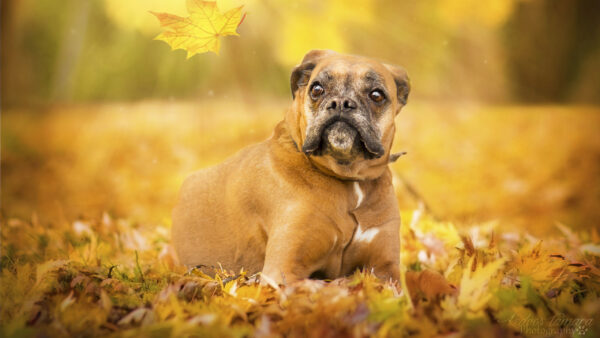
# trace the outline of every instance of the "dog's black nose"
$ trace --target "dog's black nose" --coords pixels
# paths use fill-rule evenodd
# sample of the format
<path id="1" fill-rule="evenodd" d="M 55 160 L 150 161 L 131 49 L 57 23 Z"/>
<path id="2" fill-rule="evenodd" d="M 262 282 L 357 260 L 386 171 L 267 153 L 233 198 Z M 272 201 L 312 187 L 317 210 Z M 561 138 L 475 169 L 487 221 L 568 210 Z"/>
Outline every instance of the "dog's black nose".
<path id="1" fill-rule="evenodd" d="M 329 102 L 327 106 L 327 110 L 333 110 L 335 111 L 340 110 L 344 112 L 350 111 L 356 109 L 357 105 L 355 101 L 351 99 L 347 98 L 334 98 Z"/>
<path id="2" fill-rule="evenodd" d="M 344 99 L 343 102 L 342 110 L 345 111 L 352 110 L 357 108 L 357 105 L 355 101 L 351 99 Z"/>

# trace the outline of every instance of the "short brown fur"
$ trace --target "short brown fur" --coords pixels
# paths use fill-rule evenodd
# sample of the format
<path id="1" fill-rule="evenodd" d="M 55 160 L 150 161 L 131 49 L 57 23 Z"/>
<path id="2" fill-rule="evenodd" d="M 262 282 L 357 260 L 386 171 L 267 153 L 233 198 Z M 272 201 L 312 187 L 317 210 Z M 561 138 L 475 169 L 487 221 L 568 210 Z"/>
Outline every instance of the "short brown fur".
<path id="1" fill-rule="evenodd" d="M 277 283 L 289 282 L 308 277 L 316 271 L 328 279 L 350 274 L 356 268 L 372 269 L 377 276 L 397 280 L 399 276 L 399 235 L 400 219 L 388 163 L 395 129 L 394 118 L 403 105 L 398 81 L 408 88 L 408 78 L 401 68 L 382 64 L 367 58 L 343 55 L 328 51 L 310 51 L 292 75 L 293 104 L 268 140 L 244 149 L 221 164 L 195 173 L 186 179 L 181 190 L 179 201 L 173 212 L 173 242 L 181 262 L 189 266 L 218 266 L 237 271 L 262 272 Z M 384 110 L 370 121 L 371 127 L 375 128 L 385 153 L 377 158 L 360 157 L 345 165 L 339 164 L 333 157 L 306 155 L 302 150 L 310 123 L 315 121 L 318 112 L 307 110 L 308 82 L 323 69 L 329 69 L 336 81 L 349 74 L 358 79 L 366 71 L 374 71 L 383 78 L 386 92 L 391 93 Z M 359 236 L 372 229 L 373 236 L 365 239 Z"/>

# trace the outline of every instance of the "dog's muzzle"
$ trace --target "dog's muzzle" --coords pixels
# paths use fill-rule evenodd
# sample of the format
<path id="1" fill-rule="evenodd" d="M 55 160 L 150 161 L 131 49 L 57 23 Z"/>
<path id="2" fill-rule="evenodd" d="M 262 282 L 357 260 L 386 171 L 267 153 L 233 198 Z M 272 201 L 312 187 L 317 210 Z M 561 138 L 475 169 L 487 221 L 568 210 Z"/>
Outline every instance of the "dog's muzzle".
<path id="1" fill-rule="evenodd" d="M 307 136 L 302 149 L 305 154 L 317 156 L 324 155 L 330 155 L 339 160 L 347 161 L 361 153 L 367 159 L 383 157 L 385 151 L 375 128 L 363 118 L 356 114 L 348 115 L 342 115 L 336 114 L 320 121 L 315 121 L 312 126 L 308 126 L 307 131 Z"/>
<path id="2" fill-rule="evenodd" d="M 326 142 L 331 151 L 348 158 L 351 154 L 356 142 L 359 139 L 357 130 L 353 127 L 345 122 L 341 121 L 336 121 L 324 130 L 322 138 L 322 142 Z"/>

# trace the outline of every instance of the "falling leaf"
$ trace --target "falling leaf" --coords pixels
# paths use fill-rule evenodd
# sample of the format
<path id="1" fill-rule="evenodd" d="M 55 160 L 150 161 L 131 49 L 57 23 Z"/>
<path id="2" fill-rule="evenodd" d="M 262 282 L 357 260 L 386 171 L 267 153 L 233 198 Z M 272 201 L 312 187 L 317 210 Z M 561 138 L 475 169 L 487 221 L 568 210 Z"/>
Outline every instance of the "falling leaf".
<path id="1" fill-rule="evenodd" d="M 196 54 L 212 51 L 218 55 L 220 47 L 220 37 L 230 35 L 239 36 L 236 30 L 243 20 L 242 13 L 242 6 L 231 9 L 224 13 L 220 12 L 215 1 L 187 0 L 186 3 L 189 17 L 182 17 L 171 14 L 150 12 L 159 19 L 160 23 L 166 30 L 158 35 L 155 39 L 167 42 L 173 50 L 178 49 L 183 49 L 187 51 L 187 59 Z"/>

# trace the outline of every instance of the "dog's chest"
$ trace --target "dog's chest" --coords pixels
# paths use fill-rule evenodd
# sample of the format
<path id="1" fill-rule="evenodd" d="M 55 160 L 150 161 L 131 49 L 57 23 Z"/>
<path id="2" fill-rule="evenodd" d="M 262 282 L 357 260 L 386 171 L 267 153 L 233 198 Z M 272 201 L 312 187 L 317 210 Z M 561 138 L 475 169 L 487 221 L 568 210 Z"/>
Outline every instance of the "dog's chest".
<path id="1" fill-rule="evenodd" d="M 366 244 L 370 243 L 380 230 L 376 228 L 366 228 L 364 224 L 361 224 L 355 213 L 358 209 L 366 207 L 366 203 L 369 198 L 366 187 L 362 186 L 360 182 L 356 181 L 351 183 L 351 204 L 349 205 L 348 216 L 348 224 L 344 226 L 344 240 L 342 244 L 344 247 L 352 243 L 361 243 Z"/>
<path id="2" fill-rule="evenodd" d="M 362 246 L 369 245 L 381 230 L 379 226 L 383 220 L 387 220 L 394 217 L 389 213 L 393 210 L 388 210 L 385 203 L 379 197 L 376 191 L 370 182 L 361 182 L 355 181 L 352 185 L 355 202 L 354 208 L 349 212 L 353 221 L 353 232 L 350 238 L 350 244 L 359 244 Z"/>
<path id="3" fill-rule="evenodd" d="M 361 187 L 359 182 L 358 181 L 354 181 L 352 185 L 353 185 L 353 191 L 356 199 L 356 203 L 354 209 L 358 209 L 360 207 L 364 200 L 365 196 L 362 188 Z"/>

